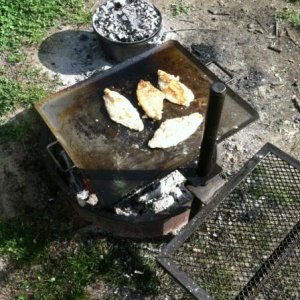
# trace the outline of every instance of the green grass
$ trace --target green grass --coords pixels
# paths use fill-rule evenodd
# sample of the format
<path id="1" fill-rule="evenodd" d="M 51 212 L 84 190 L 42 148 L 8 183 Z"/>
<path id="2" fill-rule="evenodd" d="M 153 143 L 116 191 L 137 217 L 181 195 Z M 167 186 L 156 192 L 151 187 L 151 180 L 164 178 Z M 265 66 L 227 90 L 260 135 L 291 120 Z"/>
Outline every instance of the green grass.
<path id="1" fill-rule="evenodd" d="M 84 10 L 83 1 L 79 0 L 46 0 L 48 1 L 40 0 L 13 0 L 15 1 L 0 0 L 0 52 L 6 50 L 11 51 L 27 43 L 33 43 L 40 42 L 43 38 L 48 29 L 56 25 L 63 19 L 68 23 L 77 24 L 86 23 L 89 18 L 89 14 Z"/>
<path id="2" fill-rule="evenodd" d="M 280 20 L 286 20 L 290 22 L 293 26 L 299 30 L 300 30 L 300 12 L 298 12 L 294 10 L 287 10 L 285 11 L 284 11 L 277 13 L 276 18 Z"/>
<path id="3" fill-rule="evenodd" d="M 38 211 L 4 222 L 0 223 L 0 257 L 4 255 L 9 257 L 11 267 L 13 266 L 14 272 L 22 274 L 22 279 L 19 283 L 12 279 L 12 284 L 15 288 L 16 299 L 85 299 L 85 287 L 99 278 L 110 285 L 112 289 L 125 287 L 129 290 L 138 290 L 145 295 L 156 295 L 160 283 L 156 275 L 156 266 L 154 256 L 150 260 L 148 255 L 146 259 L 140 252 L 138 244 L 126 240 L 112 239 L 96 239 L 92 236 L 87 235 L 74 238 L 69 238 L 58 226 L 67 219 L 61 212 L 59 216 L 55 212 L 57 208 L 48 208 L 43 211 Z M 142 272 L 142 274 L 135 274 L 135 270 Z M 120 299 L 116 294 L 115 299 Z"/>
<path id="4" fill-rule="evenodd" d="M 33 83 L 25 84 L 21 84 L 15 81 L 4 76 L 0 76 L 0 117 L 11 111 L 13 109 L 19 106 L 28 106 L 36 102 L 46 96 L 46 91 L 38 84 Z"/>
<path id="5" fill-rule="evenodd" d="M 83 297 L 84 293 L 84 287 L 89 283 L 95 280 L 96 276 L 108 274 L 113 271 L 110 270 L 114 263 L 112 257 L 109 253 L 109 247 L 106 242 L 103 241 L 98 243 L 95 242 L 88 246 L 78 243 L 75 248 L 65 249 L 63 247 L 63 251 L 56 249 L 56 253 L 47 249 L 47 251 L 37 259 L 37 263 L 41 266 L 39 271 L 31 274 L 28 282 L 30 282 L 32 293 L 36 299 L 78 299 Z M 56 247 L 62 247 L 62 243 L 58 243 Z M 113 272 L 117 271 L 116 267 Z"/>
<path id="6" fill-rule="evenodd" d="M 29 125 L 30 121 L 4 124 L 4 120 L 6 115 L 19 107 L 31 107 L 33 103 L 37 102 L 48 94 L 52 89 L 48 87 L 54 85 L 49 78 L 45 78 L 40 72 L 26 65 L 26 46 L 40 43 L 45 37 L 49 29 L 61 24 L 69 24 L 76 25 L 90 23 L 90 12 L 84 6 L 84 0 L 16 0 L 12 1 L 0 0 L 0 61 L 2 65 L 0 68 L 0 142 L 15 140 L 23 137 L 26 132 L 30 127 Z"/>
<path id="7" fill-rule="evenodd" d="M 48 239 L 51 239 L 51 235 L 49 235 L 48 226 L 45 226 L 45 221 L 38 215 L 32 215 L 29 217 L 23 217 L 10 220 L 8 222 L 4 222 L 0 223 L 0 256 L 5 255 L 9 255 L 12 260 L 18 265 L 20 265 L 33 259 L 43 248 Z"/>
<path id="8" fill-rule="evenodd" d="M 53 80 L 49 80 L 47 76 L 42 74 L 40 70 L 35 68 L 30 68 L 25 62 L 20 65 L 16 71 L 14 67 L 11 67 L 6 71 L 13 74 L 11 79 L 6 76 L 4 70 L 0 70 L 0 143 L 22 140 L 32 131 L 33 123 L 32 114 L 28 117 L 24 117 L 8 120 L 7 114 L 20 107 L 31 108 L 33 104 L 42 99 L 48 94 L 52 92 L 57 83 Z"/>
<path id="9" fill-rule="evenodd" d="M 26 138 L 32 127 L 32 121 L 28 118 L 25 119 L 21 121 L 12 123 L 13 122 L 3 123 L 2 125 L 0 121 L 0 144 L 6 142 L 12 142 L 24 140 Z"/>
<path id="10" fill-rule="evenodd" d="M 188 14 L 190 11 L 192 7 L 189 3 L 184 0 L 176 0 L 175 2 L 171 3 L 170 8 L 171 12 L 173 16 L 177 16 L 183 13 L 186 14 Z"/>
<path id="11" fill-rule="evenodd" d="M 6 114 L 19 107 L 30 107 L 34 103 L 42 99 L 47 95 L 47 91 L 39 84 L 31 83 L 26 81 L 25 76 L 23 80 L 23 84 L 18 83 L 18 82 L 0 75 L 0 118 L 5 116 Z M 24 139 L 28 134 L 32 126 L 32 120 L 29 118 L 25 118 L 24 120 L 16 121 L 4 121 L 0 119 L 0 143 L 7 142 L 15 141 Z"/>

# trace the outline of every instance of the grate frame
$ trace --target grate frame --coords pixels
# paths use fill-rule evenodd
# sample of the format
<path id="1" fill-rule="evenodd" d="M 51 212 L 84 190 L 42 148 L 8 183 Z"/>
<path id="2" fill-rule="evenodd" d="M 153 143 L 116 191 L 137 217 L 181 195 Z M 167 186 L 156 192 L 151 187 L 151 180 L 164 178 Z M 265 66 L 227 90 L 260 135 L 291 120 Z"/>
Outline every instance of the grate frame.
<path id="1" fill-rule="evenodd" d="M 173 257 L 175 253 L 192 235 L 206 220 L 223 201 L 228 196 L 238 187 L 241 182 L 247 178 L 261 162 L 265 159 L 267 155 L 272 154 L 292 167 L 300 171 L 300 162 L 278 148 L 267 142 L 242 168 L 218 193 L 207 206 L 200 211 L 177 236 L 173 238 L 171 242 L 163 249 L 157 259 L 162 266 L 172 276 L 191 294 L 198 299 L 215 299 L 208 292 L 189 276 L 186 272 L 181 270 L 177 265 Z M 249 280 L 240 291 L 240 293 L 234 299 L 248 299 L 259 293 L 260 290 L 264 288 L 264 284 L 280 266 L 283 260 L 289 256 L 290 248 L 295 242 L 300 244 L 300 215 L 297 216 L 298 222 L 285 234 L 285 238 L 274 248 L 272 252 L 253 276 Z M 280 256 L 274 263 L 274 256 Z"/>
<path id="2" fill-rule="evenodd" d="M 264 285 L 256 292 L 255 297 L 256 300 L 267 300 L 271 299 L 292 300 L 296 300 L 300 298 L 300 294 L 299 277 L 293 277 L 295 272 L 291 270 L 299 270 L 300 252 L 300 237 L 293 243 L 293 247 L 289 247 L 287 252 L 283 259 L 281 260 L 276 269 L 264 282 Z M 292 296 L 290 292 L 287 296 L 286 291 L 287 289 L 291 289 L 291 283 L 293 295 Z M 283 274 L 287 275 L 282 278 L 280 275 Z M 298 281 L 298 286 L 293 285 Z"/>

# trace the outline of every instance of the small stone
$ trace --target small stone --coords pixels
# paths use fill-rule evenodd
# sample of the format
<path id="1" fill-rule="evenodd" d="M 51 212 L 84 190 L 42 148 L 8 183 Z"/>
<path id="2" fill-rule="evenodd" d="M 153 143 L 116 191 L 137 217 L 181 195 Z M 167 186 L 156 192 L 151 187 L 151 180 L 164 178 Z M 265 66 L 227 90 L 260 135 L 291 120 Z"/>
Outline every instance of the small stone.
<path id="1" fill-rule="evenodd" d="M 294 118 L 294 123 L 296 124 L 300 124 L 300 116 L 298 116 Z"/>
<path id="2" fill-rule="evenodd" d="M 253 23 L 251 23 L 247 25 L 248 29 L 255 29 L 256 27 L 257 26 Z"/>

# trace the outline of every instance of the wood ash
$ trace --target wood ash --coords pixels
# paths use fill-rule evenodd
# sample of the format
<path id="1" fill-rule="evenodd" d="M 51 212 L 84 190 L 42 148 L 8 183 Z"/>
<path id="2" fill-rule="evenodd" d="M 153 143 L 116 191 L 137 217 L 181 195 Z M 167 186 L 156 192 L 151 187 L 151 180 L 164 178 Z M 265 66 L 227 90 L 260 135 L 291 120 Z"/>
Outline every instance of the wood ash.
<path id="1" fill-rule="evenodd" d="M 98 8 L 95 13 L 93 19 L 94 24 L 99 34 L 113 41 L 124 42 L 136 42 L 144 40 L 154 35 L 160 27 L 161 18 L 158 12 L 152 4 L 144 0 L 109 0 Z"/>
<path id="2" fill-rule="evenodd" d="M 98 203 L 98 198 L 96 194 L 92 193 L 91 193 L 87 190 L 84 189 L 84 190 L 79 191 L 76 195 L 77 203 L 82 207 L 83 207 L 87 204 L 94 206 Z"/>
<path id="3" fill-rule="evenodd" d="M 180 172 L 176 170 L 147 188 L 143 189 L 137 193 L 137 195 L 127 200 L 126 199 L 120 203 L 115 207 L 115 213 L 119 215 L 132 216 L 148 215 L 151 214 L 164 213 L 169 210 L 174 209 L 183 205 L 191 201 L 193 198 L 192 194 L 184 186 L 186 179 Z"/>

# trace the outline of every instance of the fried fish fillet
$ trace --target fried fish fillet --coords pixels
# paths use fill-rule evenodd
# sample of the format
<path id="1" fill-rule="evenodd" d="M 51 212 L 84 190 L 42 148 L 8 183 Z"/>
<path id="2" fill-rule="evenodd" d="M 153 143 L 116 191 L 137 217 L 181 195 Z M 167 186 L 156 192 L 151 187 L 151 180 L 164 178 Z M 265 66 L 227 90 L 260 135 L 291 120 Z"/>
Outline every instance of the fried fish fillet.
<path id="1" fill-rule="evenodd" d="M 137 91 L 136 90 L 137 96 L 137 98 L 139 103 L 147 115 L 149 117 L 156 120 L 161 120 L 162 116 L 163 106 L 163 101 L 165 97 L 165 94 L 156 88 L 148 81 L 141 80 L 138 84 Z"/>
<path id="2" fill-rule="evenodd" d="M 107 87 L 104 91 L 104 95 L 103 97 L 105 104 L 107 110 L 109 115 L 112 120 L 134 130 L 141 131 L 144 129 L 144 125 L 137 110 L 134 107 L 129 100 L 117 92 L 109 90 Z"/>
<path id="3" fill-rule="evenodd" d="M 178 118 L 169 119 L 163 122 L 154 134 L 153 138 L 147 143 L 150 148 L 166 148 L 170 147 L 175 146 L 179 143 L 189 138 L 192 134 L 196 132 L 197 128 L 199 127 L 203 120 L 203 116 L 199 113 L 192 113 L 190 115 Z"/>
<path id="4" fill-rule="evenodd" d="M 167 73 L 167 72 L 160 70 L 158 70 L 158 83 L 159 87 L 165 94 L 166 99 L 173 103 L 180 105 L 187 106 L 191 105 L 190 104 L 194 99 L 194 95 L 192 91 L 185 85 L 178 80 L 180 80 L 179 76 L 175 76 Z"/>

